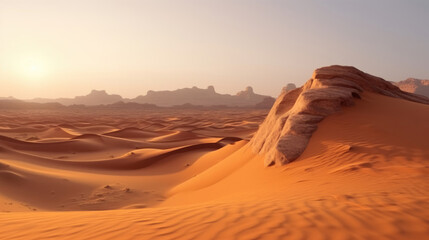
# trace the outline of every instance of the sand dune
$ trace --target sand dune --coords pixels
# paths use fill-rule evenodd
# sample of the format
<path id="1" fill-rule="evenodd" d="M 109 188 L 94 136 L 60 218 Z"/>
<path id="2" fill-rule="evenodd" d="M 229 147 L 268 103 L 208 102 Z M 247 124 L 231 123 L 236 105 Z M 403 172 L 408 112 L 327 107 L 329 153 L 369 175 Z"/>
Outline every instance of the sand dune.
<path id="1" fill-rule="evenodd" d="M 253 133 L 260 131 L 277 131 L 277 127 L 267 127 L 267 123 L 258 128 L 267 115 L 267 111 L 223 110 L 202 111 L 192 110 L 174 112 L 159 110 L 155 111 L 131 112 L 125 109 L 112 112 L 106 110 L 95 112 L 84 110 L 71 112 L 63 111 L 11 111 L 0 116 L 0 239 L 282 239 L 426 239 L 429 235 L 429 164 L 429 105 L 423 103 L 426 99 L 400 92 L 398 88 L 381 88 L 389 92 L 371 90 L 370 85 L 383 86 L 374 78 L 369 78 L 368 86 L 357 91 L 360 97 L 353 97 L 354 89 L 343 100 L 351 99 L 354 104 L 346 104 L 323 116 L 310 136 L 303 150 L 295 160 L 281 166 L 264 167 L 267 152 L 254 150 L 254 142 L 264 142 L 267 148 L 276 148 L 276 140 Z M 285 89 L 271 115 L 282 116 L 292 109 L 303 92 L 314 93 L 314 89 Z M 356 70 L 343 70 L 335 79 L 354 76 Z M 321 101 L 312 107 L 336 106 Z M 290 133 L 289 129 L 275 133 L 279 137 L 285 133 Z M 329 83 L 325 88 L 333 89 Z M 316 109 L 312 114 L 322 110 Z"/>
<path id="2" fill-rule="evenodd" d="M 157 136 L 161 133 L 159 133 L 151 131 L 145 131 L 138 128 L 133 127 L 129 127 L 127 128 L 126 128 L 110 132 L 104 134 L 104 135 L 117 137 L 121 138 L 125 138 L 134 139 L 134 138 L 141 139 L 152 138 Z"/>
<path id="3" fill-rule="evenodd" d="M 176 132 L 158 137 L 154 138 L 151 139 L 152 142 L 167 142 L 185 140 L 194 139 L 201 138 L 201 137 L 194 133 L 190 131 L 176 131 Z"/>

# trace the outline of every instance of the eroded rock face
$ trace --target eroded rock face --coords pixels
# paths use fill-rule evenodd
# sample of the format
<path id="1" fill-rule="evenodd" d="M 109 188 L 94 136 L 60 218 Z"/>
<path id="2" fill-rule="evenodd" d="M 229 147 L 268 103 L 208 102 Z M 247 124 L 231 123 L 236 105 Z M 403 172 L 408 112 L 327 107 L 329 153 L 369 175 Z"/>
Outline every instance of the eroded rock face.
<path id="1" fill-rule="evenodd" d="M 343 107 L 353 105 L 355 100 L 360 98 L 360 92 L 367 91 L 382 94 L 387 96 L 399 98 L 422 103 L 429 104 L 429 98 L 415 95 L 409 93 L 403 92 L 397 87 L 382 79 L 363 72 L 353 67 L 343 66 L 330 66 L 315 70 L 311 79 L 306 82 L 304 86 L 291 90 L 285 87 L 277 99 L 266 119 L 250 142 L 250 144 L 257 153 L 265 155 L 265 160 L 264 165 L 269 166 L 275 164 L 282 165 L 288 163 L 297 159 L 305 149 L 313 133 L 317 128 L 318 123 L 327 116 L 337 112 Z"/>

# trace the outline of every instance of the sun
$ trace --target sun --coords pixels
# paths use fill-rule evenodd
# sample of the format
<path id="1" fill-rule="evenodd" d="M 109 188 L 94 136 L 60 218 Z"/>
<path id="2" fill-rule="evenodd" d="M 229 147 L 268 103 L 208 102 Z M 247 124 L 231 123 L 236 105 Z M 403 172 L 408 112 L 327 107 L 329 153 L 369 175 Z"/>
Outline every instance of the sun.
<path id="1" fill-rule="evenodd" d="M 37 75 L 39 74 L 41 69 L 40 70 L 40 66 L 33 64 L 29 66 L 29 73 L 32 75 Z"/>
<path id="2" fill-rule="evenodd" d="M 42 78 L 46 76 L 47 72 L 47 68 L 45 62 L 40 59 L 33 58 L 29 58 L 22 62 L 21 67 L 21 71 L 20 71 L 25 78 L 29 80 L 37 80 Z"/>
<path id="3" fill-rule="evenodd" d="M 32 63 L 27 66 L 26 75 L 31 78 L 38 78 L 43 77 L 44 73 L 44 67 L 39 63 Z"/>

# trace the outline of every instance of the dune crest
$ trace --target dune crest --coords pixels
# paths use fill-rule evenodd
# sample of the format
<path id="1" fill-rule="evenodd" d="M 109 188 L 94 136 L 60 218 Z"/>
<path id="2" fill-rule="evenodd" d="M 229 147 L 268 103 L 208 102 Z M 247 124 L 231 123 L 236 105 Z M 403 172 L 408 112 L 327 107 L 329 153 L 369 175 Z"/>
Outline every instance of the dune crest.
<path id="1" fill-rule="evenodd" d="M 267 117 L 251 141 L 250 144 L 256 152 L 265 156 L 264 165 L 269 166 L 275 164 L 283 165 L 297 159 L 304 151 L 313 133 L 317 128 L 318 123 L 328 116 L 339 111 L 344 106 L 350 106 L 354 104 L 354 99 L 361 99 L 361 93 L 365 91 L 425 104 L 429 104 L 429 98 L 424 97 L 401 91 L 399 88 L 381 78 L 365 73 L 353 67 L 336 65 L 317 69 L 314 72 L 311 79 L 306 82 L 303 87 L 292 90 L 284 89 L 276 101 Z"/>

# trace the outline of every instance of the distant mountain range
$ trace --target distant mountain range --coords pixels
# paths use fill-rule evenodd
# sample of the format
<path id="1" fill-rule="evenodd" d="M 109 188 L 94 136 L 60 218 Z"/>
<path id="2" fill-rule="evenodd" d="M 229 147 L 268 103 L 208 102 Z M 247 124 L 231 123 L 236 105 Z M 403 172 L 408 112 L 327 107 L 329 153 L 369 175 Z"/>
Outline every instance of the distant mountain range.
<path id="1" fill-rule="evenodd" d="M 0 109 L 53 109 L 81 107 L 90 108 L 104 108 L 113 109 L 117 108 L 138 109 L 177 108 L 196 109 L 219 108 L 230 107 L 268 109 L 272 106 L 275 100 L 274 97 L 256 94 L 251 87 L 247 87 L 244 91 L 241 91 L 234 95 L 216 93 L 213 86 L 210 86 L 206 89 L 201 89 L 196 87 L 179 89 L 172 91 L 148 91 L 147 95 L 141 95 L 132 99 L 124 98 L 119 95 L 114 94 L 110 94 L 103 90 L 92 90 L 88 95 L 71 98 L 59 98 L 55 99 L 39 98 L 25 100 L 21 100 L 11 97 L 0 97 Z"/>
<path id="2" fill-rule="evenodd" d="M 109 94 L 104 90 L 92 90 L 88 95 L 82 96 L 77 96 L 73 98 L 59 98 L 55 99 L 43 98 L 37 98 L 28 100 L 24 100 L 28 102 L 39 103 L 50 103 L 54 102 L 59 103 L 66 106 L 73 105 L 85 105 L 90 106 L 101 105 L 105 105 L 112 104 L 118 102 L 126 100 L 119 95 L 113 94 Z"/>
<path id="3" fill-rule="evenodd" d="M 147 95 L 137 97 L 131 100 L 133 102 L 154 104 L 160 106 L 167 106 L 187 104 L 207 106 L 214 105 L 238 106 L 241 107 L 254 105 L 263 102 L 265 98 L 272 99 L 274 103 L 274 98 L 267 96 L 256 94 L 251 87 L 247 87 L 244 91 L 240 91 L 235 95 L 216 93 L 213 86 L 210 86 L 206 89 L 201 89 L 196 87 L 179 89 L 174 91 L 148 91 Z"/>
<path id="4" fill-rule="evenodd" d="M 39 98 L 24 101 L 38 103 L 50 103 L 55 102 L 66 106 L 75 105 L 84 105 L 89 106 L 113 104 L 119 102 L 127 103 L 150 104 L 158 106 L 165 107 L 188 104 L 198 106 L 217 106 L 221 105 L 231 107 L 247 107 L 257 105 L 262 106 L 271 107 L 275 100 L 273 97 L 254 93 L 252 87 L 248 87 L 243 91 L 241 91 L 234 95 L 217 93 L 212 85 L 205 89 L 201 89 L 196 87 L 179 89 L 172 91 L 148 91 L 146 95 L 141 95 L 135 98 L 131 99 L 124 98 L 119 95 L 113 94 L 109 94 L 103 90 L 92 90 L 88 95 L 82 96 L 77 96 L 73 98 L 61 98 L 55 99 Z"/>
<path id="5" fill-rule="evenodd" d="M 77 96 L 73 98 L 60 98 L 54 99 L 42 98 L 38 98 L 26 100 L 19 100 L 12 97 L 0 97 L 1 102 L 0 108 L 4 108 L 8 106 L 12 108 L 57 108 L 62 105 L 67 106 L 77 105 L 92 106 L 104 105 L 110 108 L 122 107 L 129 108 L 145 108 L 168 107 L 178 106 L 187 108 L 216 107 L 239 107 L 262 108 L 271 108 L 275 100 L 272 96 L 261 95 L 254 92 L 252 87 L 248 87 L 234 95 L 217 93 L 212 85 L 205 89 L 195 87 L 189 88 L 184 88 L 171 91 L 148 91 L 146 95 L 141 95 L 133 99 L 125 98 L 116 94 L 110 94 L 103 90 L 93 90 L 88 94 L 84 96 Z M 429 97 L 429 80 L 424 80 L 412 78 L 407 79 L 399 82 L 391 82 L 395 85 L 398 86 L 401 90 Z M 288 84 L 282 91 L 290 91 L 297 87 L 293 84 Z"/>

